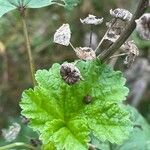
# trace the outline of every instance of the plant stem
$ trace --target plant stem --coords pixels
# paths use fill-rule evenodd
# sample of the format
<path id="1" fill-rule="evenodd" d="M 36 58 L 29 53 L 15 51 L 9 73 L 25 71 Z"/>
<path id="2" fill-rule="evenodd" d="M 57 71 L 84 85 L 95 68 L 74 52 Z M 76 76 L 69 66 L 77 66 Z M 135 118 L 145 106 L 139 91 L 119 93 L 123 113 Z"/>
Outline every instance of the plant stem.
<path id="1" fill-rule="evenodd" d="M 36 85 L 35 76 L 34 77 L 35 73 L 35 68 L 32 55 L 30 42 L 29 37 L 28 30 L 26 22 L 25 13 L 23 9 L 23 12 L 21 12 L 22 23 L 23 27 L 24 36 L 26 41 L 26 45 L 28 57 L 28 59 L 30 67 L 30 71 L 32 82 L 34 86 Z"/>
<path id="2" fill-rule="evenodd" d="M 120 54 L 114 55 L 109 58 L 113 58 L 121 56 L 124 56 L 129 54 L 131 53 L 122 53 Z"/>
<path id="3" fill-rule="evenodd" d="M 115 24 L 117 20 L 118 19 L 114 19 L 114 21 L 112 23 L 111 27 L 107 29 L 107 30 L 103 37 L 96 48 L 95 51 L 95 52 L 99 53 L 97 52 L 104 40 L 109 32 L 113 27 Z"/>
<path id="4" fill-rule="evenodd" d="M 124 31 L 120 36 L 116 42 L 107 50 L 101 53 L 98 58 L 102 60 L 103 61 L 105 61 L 111 57 L 121 46 L 128 38 L 131 34 L 135 28 L 136 26 L 135 20 L 141 17 L 145 11 L 148 7 L 149 3 L 149 0 L 140 0 L 139 3 L 138 7 L 134 15 L 133 16 L 132 20 L 130 22 L 127 26 Z"/>
<path id="5" fill-rule="evenodd" d="M 28 144 L 27 144 L 20 142 L 15 142 L 17 143 L 13 143 L 5 146 L 0 147 L 0 150 L 7 150 L 15 147 L 19 147 L 22 146 L 32 150 L 36 150 L 34 147 Z"/>
<path id="6" fill-rule="evenodd" d="M 93 30 L 93 26 L 91 25 L 90 37 L 90 41 L 89 46 L 90 48 L 92 46 L 92 42 Z"/>
<path id="7" fill-rule="evenodd" d="M 76 48 L 73 46 L 71 42 L 70 43 L 71 48 L 75 51 Z"/>

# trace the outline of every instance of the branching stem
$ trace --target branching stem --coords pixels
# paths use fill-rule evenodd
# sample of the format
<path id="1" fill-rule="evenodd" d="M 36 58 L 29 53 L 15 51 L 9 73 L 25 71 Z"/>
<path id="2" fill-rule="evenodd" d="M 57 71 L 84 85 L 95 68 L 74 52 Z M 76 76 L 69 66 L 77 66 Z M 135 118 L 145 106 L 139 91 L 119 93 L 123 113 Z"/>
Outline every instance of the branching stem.
<path id="1" fill-rule="evenodd" d="M 133 16 L 132 20 L 130 22 L 127 26 L 124 31 L 113 45 L 107 50 L 101 53 L 101 55 L 99 55 L 99 59 L 105 62 L 106 61 L 115 53 L 128 38 L 131 34 L 135 28 L 136 26 L 135 20 L 142 16 L 146 9 L 148 8 L 149 4 L 149 0 L 140 0 L 139 3 L 139 4 L 135 13 Z"/>
<path id="2" fill-rule="evenodd" d="M 98 52 L 98 50 L 106 37 L 109 32 L 113 27 L 115 24 L 117 20 L 118 19 L 114 19 L 114 21 L 112 23 L 110 28 L 108 28 L 108 29 L 99 43 L 95 50 L 95 52 L 99 53 Z"/>

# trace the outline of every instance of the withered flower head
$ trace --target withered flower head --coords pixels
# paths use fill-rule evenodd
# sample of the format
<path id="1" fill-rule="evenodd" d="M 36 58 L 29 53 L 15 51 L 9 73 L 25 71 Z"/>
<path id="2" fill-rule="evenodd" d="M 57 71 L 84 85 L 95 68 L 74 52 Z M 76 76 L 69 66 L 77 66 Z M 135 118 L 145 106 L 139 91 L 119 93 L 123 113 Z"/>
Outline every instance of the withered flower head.
<path id="1" fill-rule="evenodd" d="M 17 123 L 13 123 L 13 125 L 12 125 L 7 129 L 2 129 L 2 135 L 7 142 L 11 142 L 16 139 L 21 129 L 21 126 Z"/>
<path id="2" fill-rule="evenodd" d="M 129 65 L 133 62 L 135 61 L 135 59 L 139 54 L 139 50 L 135 44 L 134 41 L 127 41 L 129 42 L 125 42 L 124 46 L 123 44 L 121 48 L 127 53 L 129 54 L 127 56 L 124 63 L 126 64 L 130 64 Z"/>
<path id="3" fill-rule="evenodd" d="M 150 40 L 150 13 L 146 13 L 144 14 L 137 20 L 136 21 L 137 26 L 136 27 L 136 31 L 139 33 L 140 37 L 146 40 Z"/>
<path id="4" fill-rule="evenodd" d="M 56 32 L 54 35 L 54 42 L 62 45 L 68 46 L 70 44 L 71 34 L 70 28 L 69 24 L 63 24 Z"/>
<path id="5" fill-rule="evenodd" d="M 76 54 L 80 59 L 85 60 L 91 60 L 96 59 L 96 55 L 94 50 L 92 48 L 88 47 L 79 47 L 75 49 Z"/>
<path id="6" fill-rule="evenodd" d="M 80 19 L 81 23 L 83 24 L 96 25 L 101 24 L 103 22 L 103 18 L 96 18 L 96 16 L 89 14 L 89 16 L 84 19 Z"/>
<path id="7" fill-rule="evenodd" d="M 110 13 L 113 17 L 118 18 L 125 21 L 130 21 L 132 18 L 132 12 L 131 14 L 128 10 L 124 9 L 118 8 L 114 10 L 112 10 L 111 8 Z"/>
<path id="8" fill-rule="evenodd" d="M 72 85 L 78 82 L 82 77 L 78 68 L 72 64 L 70 63 L 63 63 L 61 66 L 60 70 L 60 74 L 62 78 L 67 84 Z"/>

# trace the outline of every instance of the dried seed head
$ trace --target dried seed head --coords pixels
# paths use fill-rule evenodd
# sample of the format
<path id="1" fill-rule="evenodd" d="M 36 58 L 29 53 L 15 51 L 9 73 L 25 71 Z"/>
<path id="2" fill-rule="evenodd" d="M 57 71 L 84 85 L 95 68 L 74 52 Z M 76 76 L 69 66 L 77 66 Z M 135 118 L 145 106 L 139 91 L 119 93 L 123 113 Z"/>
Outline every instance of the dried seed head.
<path id="1" fill-rule="evenodd" d="M 62 45 L 68 46 L 70 44 L 71 34 L 70 28 L 69 24 L 63 24 L 56 32 L 54 35 L 54 42 Z"/>
<path id="2" fill-rule="evenodd" d="M 87 17 L 84 19 L 80 19 L 81 23 L 83 24 L 96 25 L 101 24 L 103 22 L 103 18 L 96 18 L 96 16 L 89 14 L 88 17 Z"/>
<path id="3" fill-rule="evenodd" d="M 132 19 L 132 15 L 129 11 L 125 9 L 118 8 L 114 10 L 112 10 L 111 8 L 110 13 L 113 17 L 118 18 L 125 21 L 130 21 Z"/>
<path id="4" fill-rule="evenodd" d="M 88 95 L 84 97 L 83 102 L 87 104 L 90 104 L 92 101 L 92 97 L 89 95 Z"/>
<path id="5" fill-rule="evenodd" d="M 7 142 L 11 142 L 16 139 L 21 129 L 21 126 L 17 123 L 13 123 L 13 125 L 8 128 L 10 129 L 2 129 L 2 135 Z"/>
<path id="6" fill-rule="evenodd" d="M 60 74 L 62 78 L 67 84 L 72 85 L 78 82 L 82 77 L 78 68 L 72 64 L 70 63 L 64 63 L 61 65 Z"/>
<path id="7" fill-rule="evenodd" d="M 139 33 L 140 37 L 146 40 L 150 40 L 150 13 L 145 13 L 145 14 L 141 16 L 142 17 L 137 20 L 136 21 L 137 26 L 136 27 L 136 31 Z"/>
<path id="8" fill-rule="evenodd" d="M 80 47 L 75 49 L 76 54 L 80 59 L 85 60 L 91 60 L 96 59 L 96 55 L 94 50 L 89 47 Z"/>
<path id="9" fill-rule="evenodd" d="M 127 41 L 129 42 L 125 42 L 124 46 L 123 44 L 121 48 L 126 52 L 127 52 L 128 55 L 127 56 L 125 59 L 124 63 L 128 65 L 132 64 L 135 60 L 135 58 L 139 55 L 139 51 L 137 47 L 134 42 L 135 41 Z"/>
<path id="10" fill-rule="evenodd" d="M 125 42 L 124 46 L 123 44 L 121 48 L 126 52 L 128 52 L 134 54 L 136 56 L 140 55 L 139 54 L 139 50 L 135 44 L 134 41 L 127 41 L 129 42 Z"/>

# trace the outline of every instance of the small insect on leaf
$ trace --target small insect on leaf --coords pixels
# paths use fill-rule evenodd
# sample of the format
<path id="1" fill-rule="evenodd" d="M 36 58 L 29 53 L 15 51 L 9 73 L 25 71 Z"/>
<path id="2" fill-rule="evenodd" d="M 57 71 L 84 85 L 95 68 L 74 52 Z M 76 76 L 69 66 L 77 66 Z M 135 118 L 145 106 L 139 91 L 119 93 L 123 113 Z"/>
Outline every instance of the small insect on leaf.
<path id="1" fill-rule="evenodd" d="M 92 97 L 89 95 L 88 95 L 84 97 L 83 102 L 86 104 L 90 104 L 92 101 Z"/>
<path id="2" fill-rule="evenodd" d="M 69 24 L 63 24 L 56 32 L 54 35 L 54 42 L 62 45 L 68 46 L 70 44 L 71 34 L 70 28 Z"/>

